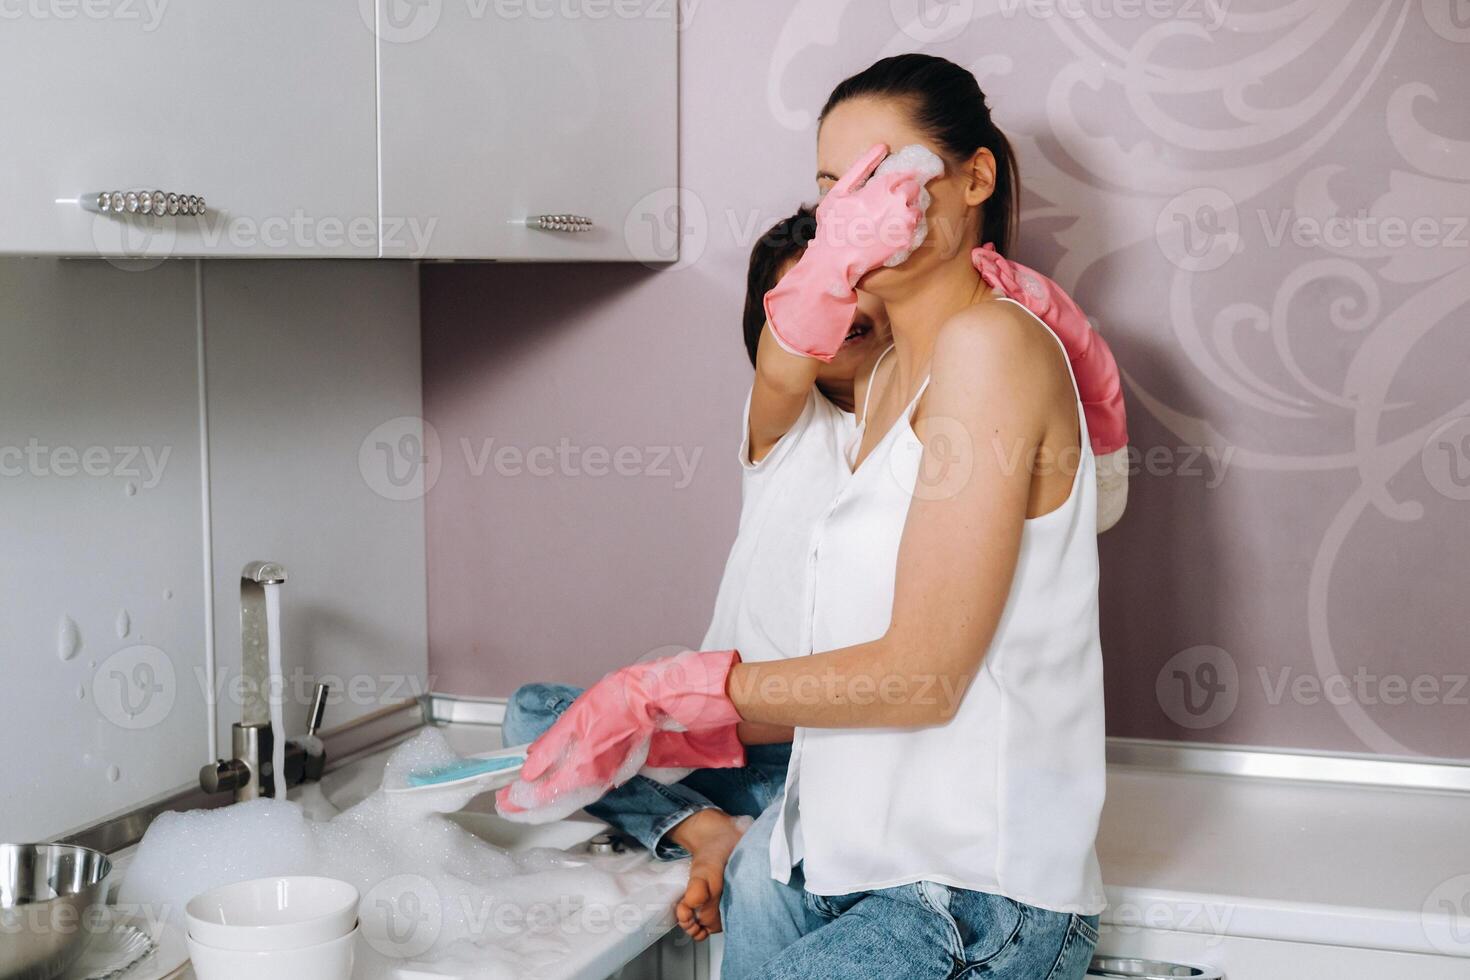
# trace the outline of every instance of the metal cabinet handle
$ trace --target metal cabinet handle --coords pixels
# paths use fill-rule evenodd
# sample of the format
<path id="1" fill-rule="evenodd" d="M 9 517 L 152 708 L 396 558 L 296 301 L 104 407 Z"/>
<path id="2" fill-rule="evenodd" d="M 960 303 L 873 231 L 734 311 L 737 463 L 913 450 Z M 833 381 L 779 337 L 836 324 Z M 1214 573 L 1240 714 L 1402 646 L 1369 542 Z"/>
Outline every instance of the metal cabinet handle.
<path id="1" fill-rule="evenodd" d="M 1210 967 L 1133 958 L 1106 956 L 1093 956 L 1087 977 L 1108 978 L 1115 980 L 1175 980 L 1182 977 L 1191 980 L 1223 980 L 1223 973 Z"/>
<path id="2" fill-rule="evenodd" d="M 201 196 L 152 190 L 139 190 L 127 191 L 116 190 L 90 193 L 80 195 L 79 202 L 83 209 L 95 213 L 118 215 L 188 216 L 205 214 L 207 207 L 205 199 Z"/>
<path id="3" fill-rule="evenodd" d="M 577 233 L 591 231 L 594 226 L 593 219 L 583 216 L 568 214 L 544 214 L 528 216 L 513 223 L 546 231 Z"/>

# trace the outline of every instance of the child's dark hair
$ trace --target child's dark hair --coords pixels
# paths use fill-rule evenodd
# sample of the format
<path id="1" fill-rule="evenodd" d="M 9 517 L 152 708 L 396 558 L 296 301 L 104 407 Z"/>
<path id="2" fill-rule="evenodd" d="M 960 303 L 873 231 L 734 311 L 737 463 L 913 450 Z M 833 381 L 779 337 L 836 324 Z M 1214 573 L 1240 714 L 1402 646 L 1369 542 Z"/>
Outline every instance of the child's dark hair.
<path id="1" fill-rule="evenodd" d="M 816 221 L 813 209 L 803 206 L 795 213 L 775 223 L 755 244 L 751 250 L 747 278 L 747 287 L 743 318 L 744 341 L 751 363 L 755 366 L 760 338 L 766 319 L 763 301 L 765 293 L 775 286 L 782 269 L 786 264 L 799 258 L 815 233 Z"/>
<path id="2" fill-rule="evenodd" d="M 1006 136 L 994 125 L 986 99 L 973 74 L 950 61 L 932 55 L 909 53 L 883 59 L 844 81 L 833 90 L 819 117 L 822 121 L 836 106 L 857 97 L 892 98 L 909 102 L 915 123 L 933 139 L 944 154 L 955 160 L 966 160 L 983 147 L 992 153 L 996 161 L 995 189 L 985 206 L 979 244 L 993 242 L 1001 255 L 1008 255 L 1019 209 L 1019 177 L 1014 155 Z"/>

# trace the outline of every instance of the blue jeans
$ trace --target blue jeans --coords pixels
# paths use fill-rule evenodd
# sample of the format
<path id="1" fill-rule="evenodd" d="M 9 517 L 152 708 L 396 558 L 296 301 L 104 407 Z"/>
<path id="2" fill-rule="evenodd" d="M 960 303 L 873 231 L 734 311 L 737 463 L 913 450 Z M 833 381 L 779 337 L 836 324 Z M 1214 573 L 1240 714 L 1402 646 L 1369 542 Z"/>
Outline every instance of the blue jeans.
<path id="1" fill-rule="evenodd" d="M 779 807 L 771 807 L 745 835 L 728 863 L 721 910 L 726 939 L 721 980 L 865 980 L 872 977 L 947 980 L 1083 980 L 1097 940 L 1098 917 L 1061 913 L 1029 906 L 1000 896 L 925 882 L 840 896 L 818 896 L 805 891 L 800 867 L 793 869 L 790 885 L 769 878 L 769 842 Z"/>
<path id="2" fill-rule="evenodd" d="M 739 768 L 697 770 L 677 784 L 665 785 L 639 775 L 586 808 L 587 812 L 633 837 L 661 860 L 688 856 L 684 849 L 664 839 L 669 831 L 700 810 L 717 808 L 733 816 L 757 816 L 783 791 L 791 749 L 790 743 L 747 747 L 747 766 Z M 580 688 L 556 684 L 529 684 L 518 689 L 509 701 L 502 729 L 506 746 L 532 742 L 546 731 L 581 692 Z"/>

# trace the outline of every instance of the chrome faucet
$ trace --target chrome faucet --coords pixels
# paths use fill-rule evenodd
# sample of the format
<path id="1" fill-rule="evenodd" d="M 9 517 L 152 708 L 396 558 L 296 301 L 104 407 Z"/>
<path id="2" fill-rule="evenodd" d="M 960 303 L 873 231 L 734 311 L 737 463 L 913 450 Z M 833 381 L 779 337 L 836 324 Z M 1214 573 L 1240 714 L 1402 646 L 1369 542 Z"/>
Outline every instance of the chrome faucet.
<path id="1" fill-rule="evenodd" d="M 244 567 L 241 577 L 241 618 L 242 720 L 232 726 L 232 758 L 205 765 L 200 772 L 200 786 L 208 793 L 233 791 L 236 803 L 267 796 L 284 798 L 286 789 L 302 782 L 320 778 L 325 761 L 322 752 L 309 752 L 300 741 L 287 740 L 284 774 L 274 773 L 272 763 L 274 739 L 285 734 L 274 732 L 270 719 L 270 693 L 273 680 L 268 659 L 268 626 L 266 610 L 266 587 L 279 587 L 288 578 L 285 568 L 276 562 L 252 561 Z M 306 734 L 313 738 L 321 726 L 328 690 L 326 685 L 316 684 Z M 280 775 L 283 781 L 278 793 L 276 779 Z"/>

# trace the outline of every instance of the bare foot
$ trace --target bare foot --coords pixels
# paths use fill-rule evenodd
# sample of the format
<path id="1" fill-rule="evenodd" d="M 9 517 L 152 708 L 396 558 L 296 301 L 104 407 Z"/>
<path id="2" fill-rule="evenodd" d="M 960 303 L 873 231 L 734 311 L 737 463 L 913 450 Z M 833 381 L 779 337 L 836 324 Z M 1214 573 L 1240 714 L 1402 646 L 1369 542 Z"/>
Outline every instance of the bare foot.
<path id="1" fill-rule="evenodd" d="M 670 832 L 670 840 L 689 851 L 691 857 L 690 876 L 686 891 L 676 907 L 676 918 L 681 928 L 695 941 L 703 941 L 711 935 L 722 931 L 719 909 L 720 898 L 723 891 L 725 867 L 731 854 L 743 834 L 743 829 L 734 818 L 716 809 L 706 809 L 693 814 Z"/>

